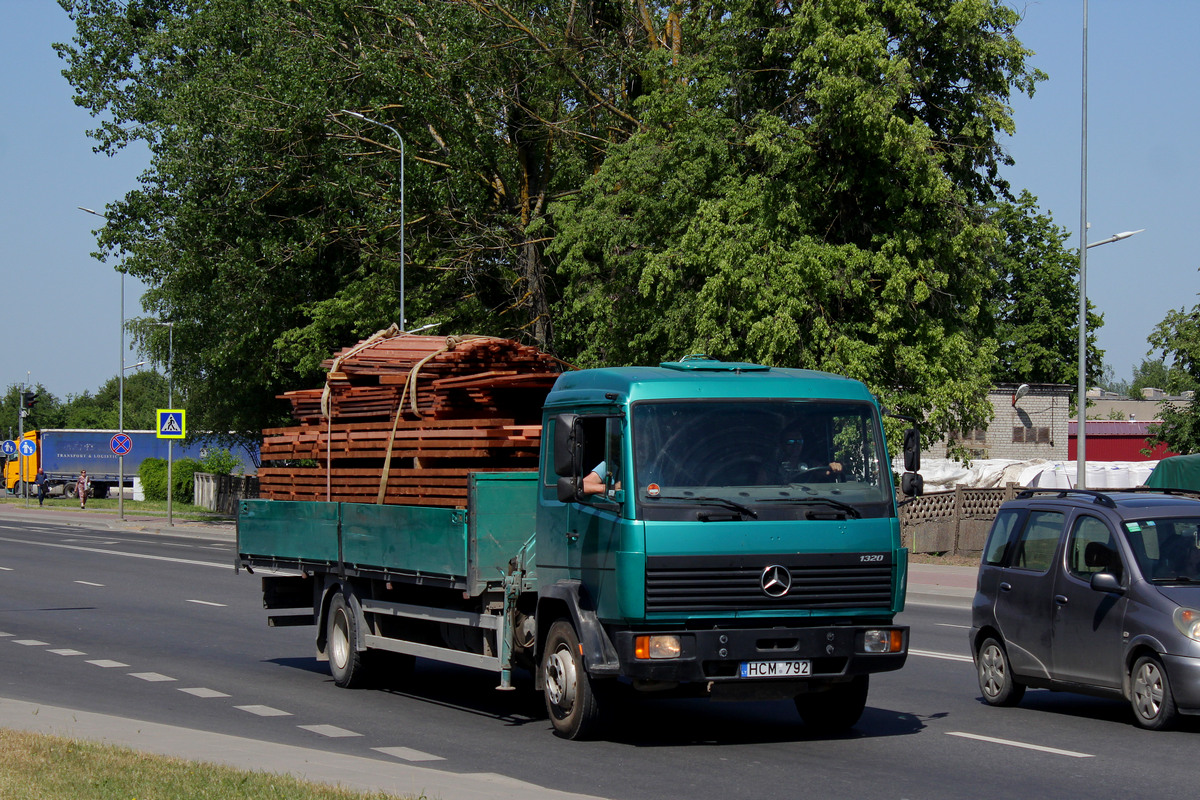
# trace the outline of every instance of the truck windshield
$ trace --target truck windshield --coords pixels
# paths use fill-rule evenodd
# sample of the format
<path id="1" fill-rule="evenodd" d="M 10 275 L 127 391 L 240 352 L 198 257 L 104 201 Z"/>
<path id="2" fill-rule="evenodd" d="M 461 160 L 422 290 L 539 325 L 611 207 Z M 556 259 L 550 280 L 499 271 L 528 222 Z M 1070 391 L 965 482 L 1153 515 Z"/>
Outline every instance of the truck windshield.
<path id="1" fill-rule="evenodd" d="M 891 481 L 887 474 L 876 410 L 871 404 L 842 401 L 802 401 L 768 400 L 750 403 L 738 401 L 641 402 L 632 409 L 631 428 L 634 450 L 636 495 L 640 515 L 646 519 L 718 519 L 721 512 L 741 519 L 854 518 L 892 515 Z"/>

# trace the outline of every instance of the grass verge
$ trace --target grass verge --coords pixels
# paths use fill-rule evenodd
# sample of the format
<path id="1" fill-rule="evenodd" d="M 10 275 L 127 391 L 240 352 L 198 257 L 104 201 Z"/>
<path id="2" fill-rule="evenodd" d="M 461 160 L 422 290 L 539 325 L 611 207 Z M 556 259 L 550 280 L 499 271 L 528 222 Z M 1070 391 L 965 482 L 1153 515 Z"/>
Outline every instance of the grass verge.
<path id="1" fill-rule="evenodd" d="M 383 793 L 360 793 L 303 781 L 292 777 L 244 771 L 216 765 L 142 753 L 126 748 L 52 736 L 0 729 L 0 797 L 28 800 L 395 800 L 396 796 Z"/>

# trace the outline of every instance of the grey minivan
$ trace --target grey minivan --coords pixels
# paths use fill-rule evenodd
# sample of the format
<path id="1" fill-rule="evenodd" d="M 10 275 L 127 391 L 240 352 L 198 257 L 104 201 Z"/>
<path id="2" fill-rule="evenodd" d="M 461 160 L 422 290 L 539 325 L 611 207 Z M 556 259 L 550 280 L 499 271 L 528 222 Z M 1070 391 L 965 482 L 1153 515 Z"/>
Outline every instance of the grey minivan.
<path id="1" fill-rule="evenodd" d="M 1200 714 L 1200 495 L 1172 490 L 1089 491 L 1091 490 L 1027 490 L 1002 505 L 986 541 L 973 604 L 970 642 L 983 699 L 991 705 L 1016 705 L 1028 686 L 1123 698 L 1130 702 L 1139 726 L 1162 730 L 1176 723 L 1180 714 Z"/>

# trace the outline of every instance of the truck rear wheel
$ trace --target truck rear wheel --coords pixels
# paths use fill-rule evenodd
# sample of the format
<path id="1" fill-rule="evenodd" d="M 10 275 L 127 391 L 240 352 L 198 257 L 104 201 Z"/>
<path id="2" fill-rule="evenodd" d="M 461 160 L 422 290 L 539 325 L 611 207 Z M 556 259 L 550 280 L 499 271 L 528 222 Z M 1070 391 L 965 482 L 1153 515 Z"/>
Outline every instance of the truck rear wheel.
<path id="1" fill-rule="evenodd" d="M 599 729 L 601 717 L 599 703 L 590 678 L 586 671 L 580 651 L 579 640 L 570 622 L 559 618 L 550 628 L 544 650 L 542 664 L 545 704 L 556 735 L 573 740 L 590 738 Z"/>
<path id="2" fill-rule="evenodd" d="M 326 639 L 325 646 L 331 673 L 336 685 L 346 688 L 358 688 L 366 684 L 368 672 L 366 654 L 358 650 L 355 645 L 357 638 L 357 620 L 346 595 L 340 592 L 332 598 L 327 618 Z"/>
<path id="3" fill-rule="evenodd" d="M 794 700 L 796 708 L 807 726 L 823 733 L 842 733 L 853 727 L 859 720 L 865 708 L 869 687 L 869 675 L 859 675 L 848 682 L 835 684 L 827 690 L 797 695 Z"/>

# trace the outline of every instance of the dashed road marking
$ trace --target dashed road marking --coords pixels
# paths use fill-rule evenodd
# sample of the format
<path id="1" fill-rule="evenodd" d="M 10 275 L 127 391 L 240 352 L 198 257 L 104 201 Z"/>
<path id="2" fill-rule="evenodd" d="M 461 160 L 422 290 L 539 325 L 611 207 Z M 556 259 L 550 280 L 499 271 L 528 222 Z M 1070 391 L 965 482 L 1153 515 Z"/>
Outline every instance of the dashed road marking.
<path id="1" fill-rule="evenodd" d="M 191 687 L 187 688 L 180 688 L 179 691 L 187 693 L 200 698 L 223 698 L 230 697 L 230 695 L 216 690 L 200 687 Z"/>
<path id="2" fill-rule="evenodd" d="M 156 672 L 145 672 L 141 673 L 128 673 L 133 677 L 149 682 L 169 682 L 176 681 L 176 679 Z"/>
<path id="3" fill-rule="evenodd" d="M 34 639 L 14 639 L 12 643 L 28 646 L 48 646 L 47 642 Z"/>
<path id="4" fill-rule="evenodd" d="M 263 705 L 241 705 L 234 708 L 259 716 L 267 717 L 278 716 L 291 716 L 291 713 Z"/>
<path id="5" fill-rule="evenodd" d="M 50 649 L 48 652 L 64 656 L 76 656 L 87 655 L 84 652 L 67 648 L 61 648 L 57 649 Z"/>
<path id="6" fill-rule="evenodd" d="M 304 725 L 296 726 L 302 729 L 310 731 L 329 738 L 334 738 L 357 737 L 363 735 L 356 732 L 350 731 L 333 725 L 325 724 L 319 724 L 317 725 Z"/>
<path id="7" fill-rule="evenodd" d="M 435 761 L 446 760 L 442 757 L 405 747 L 377 747 L 372 749 L 383 754 L 407 761 Z"/>
<path id="8" fill-rule="evenodd" d="M 0 566 L 0 571 L 14 571 L 14 568 Z"/>
<path id="9" fill-rule="evenodd" d="M 909 654 L 917 656 L 924 657 L 961 662 L 972 663 L 973 661 L 972 657 L 968 655 L 955 654 L 932 651 L 919 650 L 910 648 Z"/>
<path id="10" fill-rule="evenodd" d="M 967 625 L 956 624 L 942 623 L 935 623 L 935 627 L 944 627 L 960 629 L 970 629 L 971 626 Z"/>
<path id="11" fill-rule="evenodd" d="M 6 632 L 0 632 L 0 638 L 13 636 L 14 634 Z"/>
<path id="12" fill-rule="evenodd" d="M 194 599 L 189 599 L 185 602 L 196 604 L 215 607 L 227 607 L 226 604 L 209 601 L 198 600 Z"/>
<path id="13" fill-rule="evenodd" d="M 128 667 L 129 665 L 118 661 L 105 659 L 100 659 L 96 660 L 91 660 L 87 662 L 96 666 L 104 668 L 119 668 Z"/>
<path id="14" fill-rule="evenodd" d="M 1014 747 L 1076 758 L 1090 758 L 1095 756 L 1090 754 L 1038 745 L 963 732 L 951 731 L 947 735 Z"/>
<path id="15" fill-rule="evenodd" d="M 88 586 L 100 588 L 104 588 L 104 584 L 80 580 L 76 580 L 74 583 Z"/>

